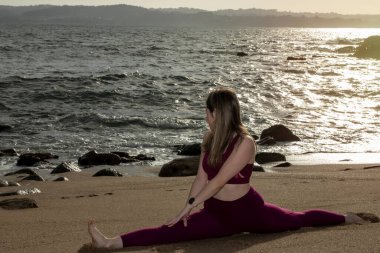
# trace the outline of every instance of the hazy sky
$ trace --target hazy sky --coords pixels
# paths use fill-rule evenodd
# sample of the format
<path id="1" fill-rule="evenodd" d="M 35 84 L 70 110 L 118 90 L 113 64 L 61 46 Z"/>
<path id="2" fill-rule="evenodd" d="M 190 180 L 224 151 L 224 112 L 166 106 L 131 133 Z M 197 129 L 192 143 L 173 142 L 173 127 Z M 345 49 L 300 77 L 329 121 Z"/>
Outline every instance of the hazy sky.
<path id="1" fill-rule="evenodd" d="M 225 9 L 253 8 L 272 9 L 277 9 L 283 11 L 304 12 L 335 12 L 345 14 L 380 14 L 380 0 L 363 0 L 359 1 L 355 0 L 251 0 L 181 0 L 126 0 L 122 1 L 112 0 L 31 0 L 0 0 L 0 5 L 32 5 L 43 4 L 66 5 L 102 5 L 123 4 L 127 4 L 151 8 L 166 8 L 187 7 L 204 9 L 208 10 Z"/>

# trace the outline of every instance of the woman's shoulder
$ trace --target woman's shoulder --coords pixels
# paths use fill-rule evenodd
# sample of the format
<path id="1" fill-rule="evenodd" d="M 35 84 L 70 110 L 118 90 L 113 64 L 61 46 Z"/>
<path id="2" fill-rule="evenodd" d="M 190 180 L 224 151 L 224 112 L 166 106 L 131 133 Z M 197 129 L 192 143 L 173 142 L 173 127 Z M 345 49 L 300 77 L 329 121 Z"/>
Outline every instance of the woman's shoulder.
<path id="1" fill-rule="evenodd" d="M 253 138 L 253 137 L 248 134 L 240 134 L 240 138 L 238 139 L 240 139 L 239 143 L 245 145 L 243 146 L 248 146 L 253 148 L 254 150 L 256 146 L 256 142 Z"/>

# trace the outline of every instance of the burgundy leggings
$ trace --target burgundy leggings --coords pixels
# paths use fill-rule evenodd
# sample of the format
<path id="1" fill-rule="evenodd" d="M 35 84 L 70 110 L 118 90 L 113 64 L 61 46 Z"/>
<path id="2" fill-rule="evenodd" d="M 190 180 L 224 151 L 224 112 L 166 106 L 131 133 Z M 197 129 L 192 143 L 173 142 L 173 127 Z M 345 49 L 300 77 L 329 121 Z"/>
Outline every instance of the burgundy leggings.
<path id="1" fill-rule="evenodd" d="M 121 235 L 124 247 L 160 244 L 170 243 L 189 240 L 193 240 L 224 236 L 244 232 L 268 233 L 275 232 L 279 232 L 298 229 L 302 227 L 306 227 L 336 225 L 344 222 L 346 218 L 342 215 L 324 210 L 309 210 L 301 212 L 295 212 L 264 202 L 261 196 L 252 188 L 247 194 L 240 198 L 234 201 L 223 201 L 213 198 L 205 201 L 203 209 L 191 215 L 186 228 L 181 221 L 171 227 L 163 225 L 159 227 L 147 228 Z"/>

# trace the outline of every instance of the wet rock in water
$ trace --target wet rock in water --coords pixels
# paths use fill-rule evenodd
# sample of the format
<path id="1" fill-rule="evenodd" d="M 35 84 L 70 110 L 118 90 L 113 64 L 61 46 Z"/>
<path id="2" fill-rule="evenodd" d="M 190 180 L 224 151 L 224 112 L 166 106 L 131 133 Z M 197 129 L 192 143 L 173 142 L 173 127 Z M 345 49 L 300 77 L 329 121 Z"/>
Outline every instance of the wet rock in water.
<path id="1" fill-rule="evenodd" d="M 27 168 L 25 169 L 21 169 L 14 172 L 12 172 L 5 174 L 5 176 L 9 176 L 17 174 L 22 174 L 37 175 L 37 174 L 34 170 Z"/>
<path id="2" fill-rule="evenodd" d="M 200 156 L 195 156 L 197 157 L 183 158 L 175 159 L 172 161 L 163 165 L 159 173 L 160 178 L 161 177 L 173 177 L 192 176 L 197 174 Z"/>
<path id="3" fill-rule="evenodd" d="M 237 54 L 236 55 L 240 57 L 248 56 L 248 54 L 244 52 L 237 52 Z"/>
<path id="4" fill-rule="evenodd" d="M 108 169 L 103 169 L 94 174 L 93 177 L 104 176 L 114 176 L 119 177 L 124 176 L 121 173 L 114 169 L 110 169 L 110 168 Z"/>
<path id="5" fill-rule="evenodd" d="M 263 139 L 267 137 L 271 137 L 276 141 L 299 141 L 301 140 L 298 136 L 294 135 L 292 131 L 283 125 L 279 124 L 278 125 L 274 125 L 268 128 L 263 130 L 261 134 L 260 139 Z"/>
<path id="6" fill-rule="evenodd" d="M 0 206 L 4 209 L 10 210 L 21 209 L 34 208 L 38 208 L 38 206 L 35 200 L 27 198 L 17 198 L 13 199 L 9 199 L 0 201 Z"/>
<path id="7" fill-rule="evenodd" d="M 281 163 L 274 166 L 275 167 L 288 167 L 292 166 L 292 164 L 288 162 L 283 162 L 285 163 Z"/>
<path id="8" fill-rule="evenodd" d="M 266 137 L 257 141 L 256 143 L 259 145 L 275 145 L 277 143 L 274 139 L 274 138 L 270 136 L 271 137 Z"/>
<path id="9" fill-rule="evenodd" d="M 146 155 L 142 154 L 138 154 L 137 156 L 132 156 L 132 158 L 134 158 L 140 161 L 155 161 L 155 157 L 150 157 Z"/>
<path id="10" fill-rule="evenodd" d="M 361 43 L 356 49 L 354 56 L 360 58 L 369 58 L 380 59 L 380 36 L 370 36 Z"/>
<path id="11" fill-rule="evenodd" d="M 39 175 L 30 175 L 22 179 L 22 181 L 28 180 L 33 181 L 45 181 L 44 178 Z"/>
<path id="12" fill-rule="evenodd" d="M 121 163 L 121 159 L 120 156 L 113 153 L 97 153 L 97 152 L 93 150 L 80 157 L 78 160 L 78 164 L 84 166 L 89 165 L 87 166 L 96 165 L 117 165 Z"/>
<path id="13" fill-rule="evenodd" d="M 258 172 L 265 172 L 264 168 L 259 164 L 255 162 L 253 166 L 253 171 Z"/>
<path id="14" fill-rule="evenodd" d="M 46 162 L 46 160 L 51 159 L 56 159 L 60 158 L 56 155 L 53 155 L 49 153 L 25 153 L 20 156 L 17 162 L 17 165 L 20 166 L 34 166 L 40 163 L 41 162 Z"/>
<path id="15" fill-rule="evenodd" d="M 55 168 L 53 170 L 51 173 L 51 174 L 55 174 L 69 172 L 81 172 L 81 169 L 73 163 L 68 162 L 64 162 L 60 164 Z"/>
<path id="16" fill-rule="evenodd" d="M 256 155 L 255 161 L 260 164 L 270 163 L 271 162 L 286 161 L 286 157 L 282 154 L 278 153 L 266 152 L 261 152 Z"/>
<path id="17" fill-rule="evenodd" d="M 0 124 L 0 132 L 4 132 L 12 130 L 13 127 L 9 125 L 6 125 Z"/>
<path id="18" fill-rule="evenodd" d="M 178 146 L 178 150 L 177 153 L 178 155 L 189 156 L 196 156 L 201 154 L 201 145 L 200 143 L 196 143 L 194 144 L 184 145 Z"/>
<path id="19" fill-rule="evenodd" d="M 115 151 L 117 152 L 111 152 L 112 154 L 116 154 L 117 155 L 121 158 L 130 158 L 130 157 L 129 153 L 125 152 Z"/>
<path id="20" fill-rule="evenodd" d="M 351 46 L 344 46 L 346 47 L 342 47 L 335 50 L 337 53 L 351 53 L 355 52 L 355 47 Z"/>
<path id="21" fill-rule="evenodd" d="M 0 157 L 3 156 L 18 156 L 18 154 L 15 149 L 11 148 L 13 149 L 6 149 L 0 150 Z"/>
<path id="22" fill-rule="evenodd" d="M 32 188 L 30 189 L 20 190 L 8 192 L 4 192 L 0 193 L 0 196 L 9 196 L 16 195 L 20 195 L 37 194 L 42 192 L 37 188 Z"/>
<path id="23" fill-rule="evenodd" d="M 295 57 L 289 56 L 291 57 L 287 57 L 287 60 L 290 61 L 295 60 L 300 61 L 304 61 L 307 59 L 303 57 Z"/>
<path id="24" fill-rule="evenodd" d="M 66 177 L 60 177 L 54 180 L 52 180 L 56 182 L 63 181 L 68 181 L 70 180 Z"/>
<path id="25" fill-rule="evenodd" d="M 8 181 L 1 179 L 0 180 L 0 187 L 5 187 L 9 186 L 9 185 Z"/>

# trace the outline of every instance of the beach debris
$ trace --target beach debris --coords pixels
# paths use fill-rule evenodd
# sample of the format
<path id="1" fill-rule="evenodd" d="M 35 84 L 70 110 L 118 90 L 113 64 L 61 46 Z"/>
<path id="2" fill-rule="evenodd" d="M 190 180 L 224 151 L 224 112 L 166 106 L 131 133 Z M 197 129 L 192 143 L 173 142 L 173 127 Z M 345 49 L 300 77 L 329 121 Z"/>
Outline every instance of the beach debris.
<path id="1" fill-rule="evenodd" d="M 196 144 L 180 145 L 176 146 L 177 150 L 178 148 L 177 153 L 178 155 L 189 156 L 197 156 L 201 154 L 201 143 L 194 143 Z"/>
<path id="2" fill-rule="evenodd" d="M 380 165 L 376 165 L 374 166 L 369 166 L 362 168 L 365 169 L 369 169 L 380 168 Z"/>
<path id="3" fill-rule="evenodd" d="M 354 56 L 360 58 L 369 58 L 380 59 L 380 36 L 370 36 L 361 43 L 356 49 Z"/>
<path id="4" fill-rule="evenodd" d="M 53 155 L 49 153 L 23 153 L 25 154 L 21 154 L 17 162 L 17 165 L 20 166 L 33 166 L 37 165 L 41 162 L 46 162 L 46 160 L 51 159 L 56 159 L 60 158 L 56 155 Z"/>
<path id="5" fill-rule="evenodd" d="M 51 173 L 51 174 L 55 174 L 69 172 L 81 172 L 81 169 L 73 163 L 71 162 L 64 162 L 60 164 L 55 168 L 53 170 Z"/>
<path id="6" fill-rule="evenodd" d="M 285 126 L 281 124 L 276 124 L 278 125 L 274 125 L 268 128 L 263 130 L 260 136 L 260 139 L 263 139 L 267 137 L 271 137 L 276 141 L 299 141 L 301 140 L 298 136 L 294 135 L 292 131 L 288 128 Z"/>
<path id="7" fill-rule="evenodd" d="M 45 181 L 44 178 L 39 175 L 35 174 L 37 175 L 30 175 L 22 179 L 22 181 L 26 180 L 35 181 L 43 181 L 41 182 Z"/>
<path id="8" fill-rule="evenodd" d="M 261 152 L 256 154 L 255 161 L 260 164 L 263 164 L 273 162 L 286 161 L 286 159 L 285 155 L 279 153 L 269 152 Z"/>
<path id="9" fill-rule="evenodd" d="M 159 175 L 161 177 L 175 177 L 192 176 L 197 174 L 200 156 L 196 156 L 196 157 L 183 158 L 175 159 L 172 161 L 163 165 L 160 170 Z"/>
<path id="10" fill-rule="evenodd" d="M 286 58 L 288 59 L 286 60 L 291 61 L 295 60 L 298 61 L 304 61 L 307 59 L 304 57 L 293 57 L 291 56 Z"/>
<path id="11" fill-rule="evenodd" d="M 258 172 L 265 172 L 265 169 L 259 164 L 255 162 L 253 166 L 253 171 Z"/>
<path id="12" fill-rule="evenodd" d="M 274 166 L 272 167 L 288 167 L 292 166 L 292 164 L 288 162 L 283 162 L 285 163 L 281 163 Z"/>
<path id="13" fill-rule="evenodd" d="M 60 181 L 68 181 L 70 180 L 66 177 L 60 177 L 52 181 L 57 181 L 55 182 Z"/>
<path id="14" fill-rule="evenodd" d="M 248 56 L 248 54 L 244 52 L 237 52 L 237 54 L 236 55 L 240 57 Z"/>
<path id="15" fill-rule="evenodd" d="M 21 169 L 14 172 L 12 172 L 5 174 L 5 176 L 9 176 L 17 174 L 22 174 L 37 175 L 37 173 L 33 170 L 29 168 L 25 168 L 27 169 Z"/>
<path id="16" fill-rule="evenodd" d="M 19 190 L 10 192 L 6 192 L 0 193 L 0 196 L 9 196 L 16 195 L 20 195 L 37 194 L 42 192 L 37 188 L 30 188 L 32 189 Z"/>
<path id="17" fill-rule="evenodd" d="M 0 206 L 4 209 L 10 210 L 21 209 L 34 208 L 38 208 L 38 206 L 35 200 L 27 198 L 16 198 L 12 199 L 8 199 L 0 201 Z"/>
<path id="18" fill-rule="evenodd" d="M 84 165 L 82 166 L 90 165 L 88 166 L 95 165 L 117 165 L 121 163 L 121 159 L 119 155 L 112 153 L 98 153 L 94 150 L 92 150 L 80 157 L 79 156 L 78 163 L 80 165 Z"/>
<path id="19" fill-rule="evenodd" d="M 6 149 L 0 150 L 0 157 L 3 156 L 17 156 L 19 155 L 16 150 L 12 148 L 13 149 Z"/>
<path id="20" fill-rule="evenodd" d="M 119 177 L 124 176 L 121 173 L 114 169 L 109 168 L 107 169 L 103 169 L 94 174 L 93 177 L 104 176 L 114 176 Z"/>

